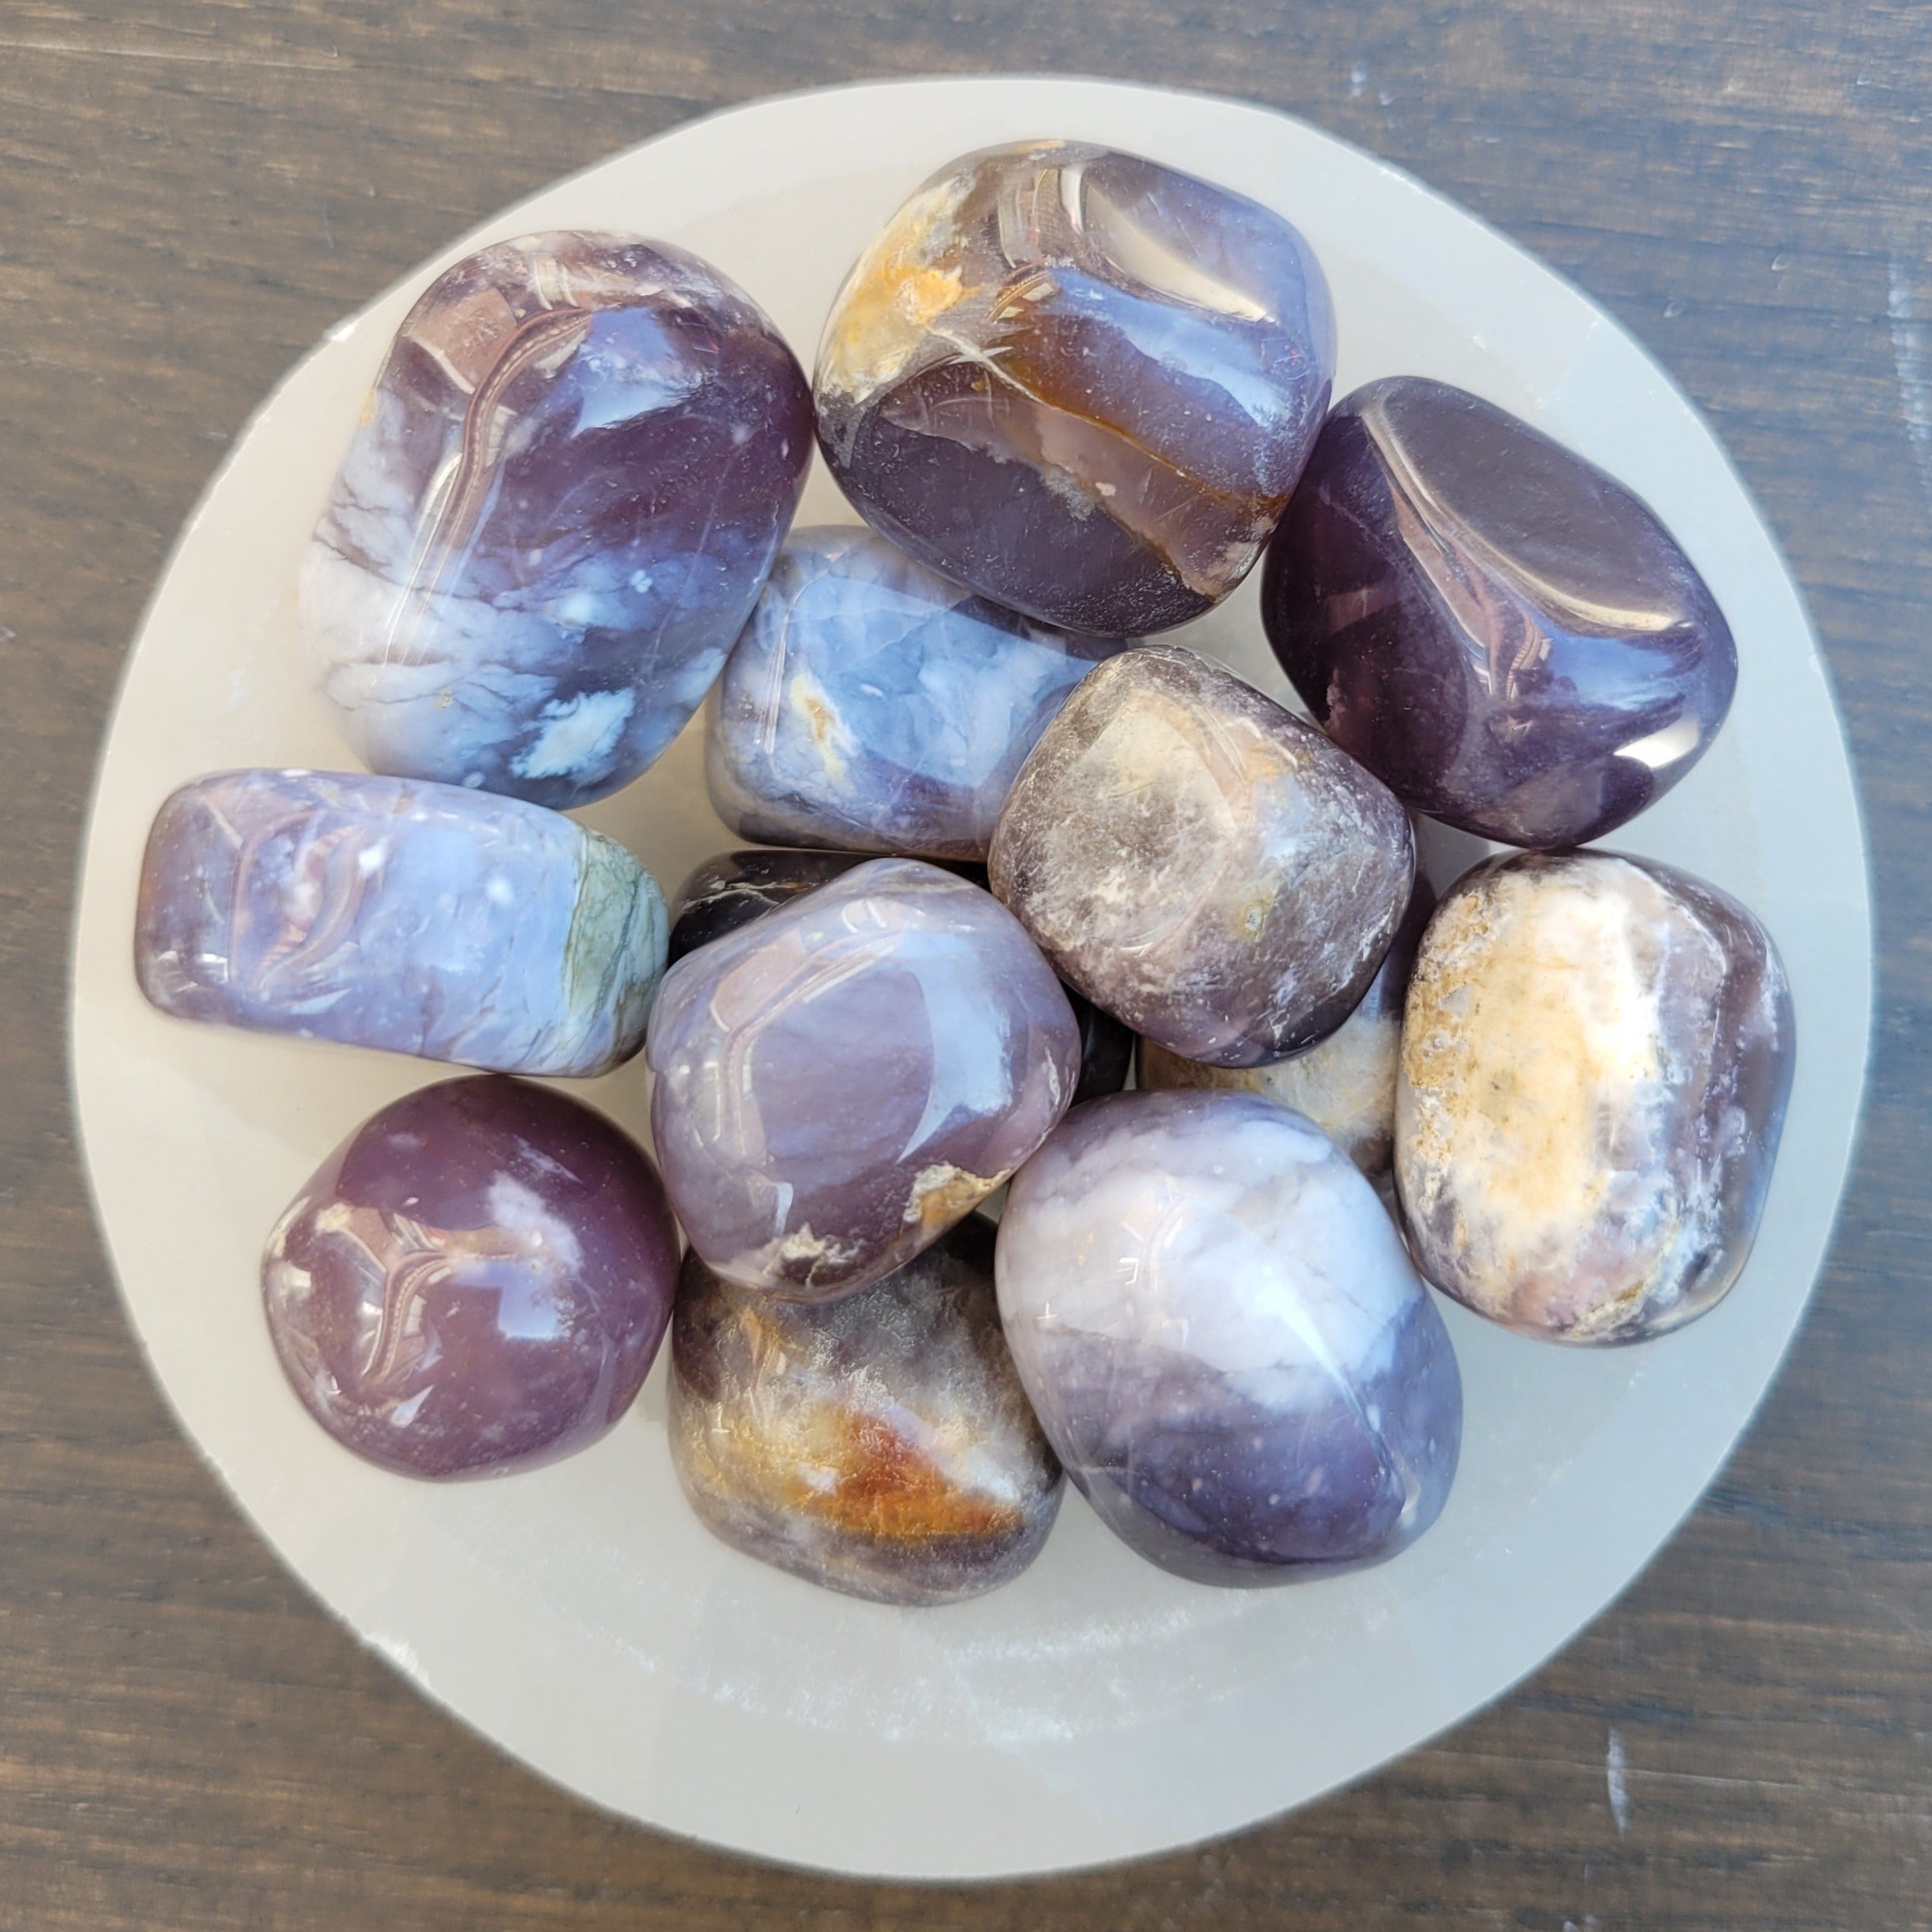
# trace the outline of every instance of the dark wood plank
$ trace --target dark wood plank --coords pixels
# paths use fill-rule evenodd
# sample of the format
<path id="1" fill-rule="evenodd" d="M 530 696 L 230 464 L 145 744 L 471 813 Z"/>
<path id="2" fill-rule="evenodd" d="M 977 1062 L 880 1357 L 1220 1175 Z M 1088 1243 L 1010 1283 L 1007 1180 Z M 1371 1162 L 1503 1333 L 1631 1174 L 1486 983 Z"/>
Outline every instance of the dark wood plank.
<path id="1" fill-rule="evenodd" d="M 176 0 L 109 6 L 5 0 L 0 30 L 0 1925 L 51 1932 L 281 1927 L 916 1927 L 1151 1932 L 1196 1927 L 1868 1929 L 1932 1924 L 1932 1405 L 1924 1398 L 1932 1197 L 1927 1163 L 1932 692 L 1932 17 L 1911 0 L 1093 1 L 1077 9 L 945 0 L 416 0 L 408 7 Z M 175 1432 L 122 1322 L 76 1169 L 59 1039 L 75 844 L 96 741 L 123 649 L 171 536 L 249 409 L 321 329 L 449 236 L 518 193 L 699 110 L 775 90 L 862 75 L 1006 68 L 1099 71 L 1223 90 L 1293 109 L 1418 173 L 1568 271 L 1652 346 L 1714 419 L 1791 552 L 1826 641 L 1855 741 L 1879 878 L 1885 989 L 1863 1155 L 1816 1312 L 1763 1414 L 1711 1499 L 1623 1604 L 1500 1707 L 1348 1794 L 1229 1843 L 1118 1872 L 993 1889 L 875 1888 L 769 1871 L 609 1821 L 537 1783 L 424 1704 L 312 1606 L 254 1540 Z M 1620 1756 L 1628 1809 L 1613 1813 L 1606 1766 Z"/>

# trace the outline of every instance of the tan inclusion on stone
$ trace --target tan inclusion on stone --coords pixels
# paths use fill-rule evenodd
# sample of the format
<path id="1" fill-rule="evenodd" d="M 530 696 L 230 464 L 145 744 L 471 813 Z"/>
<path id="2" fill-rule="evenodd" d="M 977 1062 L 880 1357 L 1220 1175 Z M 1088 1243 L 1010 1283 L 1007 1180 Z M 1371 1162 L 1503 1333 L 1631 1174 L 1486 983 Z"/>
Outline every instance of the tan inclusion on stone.
<path id="1" fill-rule="evenodd" d="M 1672 1035 L 1708 1036 L 1724 966 L 1718 944 L 1638 868 L 1618 865 L 1617 893 L 1600 890 L 1594 872 L 1502 873 L 1447 901 L 1429 929 L 1408 995 L 1399 1100 L 1400 1179 L 1409 1209 L 1453 1248 L 1458 1279 L 1445 1285 L 1496 1319 L 1587 1338 L 1620 1328 L 1672 1266 L 1694 1260 L 1698 1229 L 1712 1204 L 1683 1195 L 1670 1159 L 1678 1082 Z M 1684 1019 L 1666 1010 L 1671 1001 L 1690 1007 Z"/>
<path id="2" fill-rule="evenodd" d="M 967 183 L 957 175 L 932 184 L 917 195 L 860 259 L 833 306 L 833 317 L 820 347 L 817 382 L 861 401 L 896 380 L 929 339 L 932 324 L 968 293 L 960 268 L 935 266 L 938 259 L 959 244 L 955 219 Z"/>

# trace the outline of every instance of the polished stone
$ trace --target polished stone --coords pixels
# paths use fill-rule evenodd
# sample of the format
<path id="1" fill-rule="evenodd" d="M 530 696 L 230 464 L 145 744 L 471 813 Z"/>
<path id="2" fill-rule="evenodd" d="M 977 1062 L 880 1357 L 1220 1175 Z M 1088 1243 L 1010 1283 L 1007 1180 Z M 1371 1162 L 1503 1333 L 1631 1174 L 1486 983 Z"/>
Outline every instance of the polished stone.
<path id="1" fill-rule="evenodd" d="M 706 1525 L 733 1547 L 811 1581 L 862 1597 L 900 1604 L 939 1604 L 980 1594 L 1011 1579 L 1036 1556 L 1058 1510 L 1062 1475 L 1022 1391 L 1002 1334 L 993 1289 L 993 1229 L 973 1214 L 884 1281 L 830 1306 L 794 1304 L 721 1280 L 693 1251 L 685 1258 L 674 1320 L 668 1423 L 673 1461 L 686 1494 Z"/>
<path id="2" fill-rule="evenodd" d="M 1385 788 L 1316 731 L 1217 664 L 1176 646 L 1129 650 L 1099 667 L 1078 687 L 1028 758 L 1001 816 L 988 861 L 991 882 L 1070 985 L 1131 1028 L 1184 1057 L 1232 1067 L 1258 1064 L 1309 1046 L 1340 1025 L 1363 998 L 1391 941 L 1413 883 L 1413 840 L 1408 818 Z"/>
<path id="3" fill-rule="evenodd" d="M 1278 214 L 1242 196 L 1145 160 L 1089 144 L 1038 141 L 970 154 L 940 170 L 902 207 L 853 270 L 835 304 L 820 350 L 815 384 L 821 446 L 844 491 L 869 522 L 938 570 L 999 604 L 1066 629 L 1135 636 L 1187 621 L 1226 597 L 1253 564 L 1296 484 L 1328 404 L 1335 358 L 1333 312 L 1322 271 L 1302 236 Z"/>
<path id="4" fill-rule="evenodd" d="M 1405 376 L 1373 382 L 1342 401 L 1330 417 L 1269 554 L 1263 585 L 1264 620 L 1278 658 L 1318 722 L 1412 807 L 1477 835 L 1516 845 L 1550 849 L 1591 840 L 1623 823 L 1658 798 L 1696 763 L 1724 722 L 1737 678 L 1736 649 L 1721 611 L 1686 554 L 1651 511 L 1615 480 L 1525 423 L 1448 384 Z"/>
<path id="5" fill-rule="evenodd" d="M 1065 1469 L 1109 1526 L 1151 1561 L 1202 1582 L 1283 1582 L 1314 1567 L 1388 1556 L 1423 1531 L 1439 1513 L 1454 1478 L 1461 1433 L 1461 1378 L 1446 1330 L 1370 1185 L 1337 1147 L 1304 1118 L 1257 1095 L 1197 1092 L 1122 1094 L 1074 1112 L 1014 1180 L 1001 1222 L 996 1270 L 1001 1318 L 1023 1385 Z"/>
<path id="6" fill-rule="evenodd" d="M 666 914 L 659 889 L 626 849 L 542 806 L 456 788 L 363 775 L 253 769 L 211 775 L 178 789 L 157 814 L 144 858 L 136 916 L 135 966 L 143 992 L 161 1010 L 185 1018 L 378 1048 L 510 1072 L 592 1076 L 636 1052 L 665 954 Z"/>
<path id="7" fill-rule="evenodd" d="M 490 1475 L 561 1458 L 600 1439 L 627 1410 L 646 1376 L 669 1321 L 677 1264 L 677 1236 L 658 1176 L 640 1149 L 600 1113 L 550 1090 L 495 1075 L 450 1080 L 419 1090 L 381 1109 L 338 1147 L 293 1200 L 268 1239 L 261 1277 L 271 1338 L 295 1393 L 332 1436 L 360 1455 L 399 1474 L 432 1478 Z"/>
<path id="8" fill-rule="evenodd" d="M 1074 684 L 1119 644 L 1067 636 L 998 608 L 940 577 L 871 531 L 841 527 L 795 532 L 788 542 L 706 708 L 706 779 L 718 814 L 741 836 L 775 842 L 959 859 L 983 859 L 1001 805 L 1027 753 Z"/>
<path id="9" fill-rule="evenodd" d="M 1138 1043 L 1138 1085 L 1150 1090 L 1210 1089 L 1259 1093 L 1311 1118 L 1371 1179 L 1381 1183 L 1391 1168 L 1395 1099 L 1404 1003 L 1417 947 L 1436 900 L 1426 880 L 1418 876 L 1410 902 L 1388 953 L 1360 1002 L 1336 1032 L 1293 1058 L 1251 1068 L 1220 1068 L 1178 1056 L 1150 1039 Z"/>
<path id="10" fill-rule="evenodd" d="M 659 757 L 703 699 L 757 596 L 797 505 L 811 449 L 812 411 L 803 372 L 768 319 L 736 285 L 683 249 L 614 235 L 560 231 L 493 244 L 444 271 L 421 297 L 398 329 L 310 547 L 300 580 L 300 616 L 316 673 L 350 744 L 376 770 L 505 792 L 562 808 L 587 803 L 630 782 Z"/>
<path id="11" fill-rule="evenodd" d="M 1068 1106 L 1080 1070 L 1078 1029 L 1058 982 L 1017 922 L 988 894 L 938 868 L 912 859 L 874 859 L 686 956 L 667 975 L 651 1020 L 648 1045 L 654 1138 L 674 1206 L 695 1250 L 727 1280 L 803 1301 L 853 1293 L 903 1266 L 1000 1185 L 1039 1145 Z"/>
<path id="12" fill-rule="evenodd" d="M 672 906 L 668 956 L 671 962 L 865 862 L 869 855 L 812 850 L 747 849 L 723 853 L 703 862 L 684 883 Z M 1133 1068 L 1134 1038 L 1131 1030 L 1062 984 L 1077 1024 L 1080 1045 L 1080 1071 L 1072 1105 L 1121 1090 Z M 947 869 L 979 886 L 986 884 L 984 868 L 967 861 L 944 861 Z"/>
<path id="13" fill-rule="evenodd" d="M 1714 887 L 1657 861 L 1591 852 L 1521 855 L 1478 865 L 1445 895 L 1423 939 L 1409 995 L 1397 1110 L 1396 1179 L 1417 1263 L 1428 1278 L 1480 1313 L 1522 1332 L 1573 1344 L 1629 1342 L 1683 1325 L 1716 1303 L 1743 1268 L 1764 1205 L 1792 1078 L 1794 1048 L 1791 995 L 1774 946 L 1754 916 Z"/>

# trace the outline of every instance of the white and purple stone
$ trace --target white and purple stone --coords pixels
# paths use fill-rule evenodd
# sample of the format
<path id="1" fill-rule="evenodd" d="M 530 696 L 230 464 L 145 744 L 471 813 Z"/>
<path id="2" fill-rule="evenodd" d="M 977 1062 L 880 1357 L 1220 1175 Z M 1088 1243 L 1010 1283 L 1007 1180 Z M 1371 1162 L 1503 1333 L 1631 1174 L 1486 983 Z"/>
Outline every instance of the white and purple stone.
<path id="1" fill-rule="evenodd" d="M 896 1274 L 830 1305 L 792 1303 L 721 1280 L 693 1251 L 685 1258 L 673 1324 L 668 1424 L 673 1462 L 685 1493 L 706 1526 L 734 1548 L 815 1583 L 875 1601 L 922 1605 L 963 1600 L 1009 1581 L 1036 1556 L 1058 1511 L 1062 1474 L 1020 1388 L 1000 1325 L 993 1285 L 994 1230 L 980 1216 L 970 1214 Z"/>
<path id="2" fill-rule="evenodd" d="M 824 1300 L 857 1292 L 905 1264 L 995 1189 L 1037 1147 L 1067 1109 L 1080 1071 L 1079 1029 L 1058 982 L 1017 922 L 990 895 L 947 872 L 915 860 L 874 859 L 687 955 L 665 976 L 648 1033 L 653 1137 L 672 1202 L 693 1248 L 726 1280 L 796 1300 Z"/>
<path id="3" fill-rule="evenodd" d="M 492 244 L 443 271 L 401 323 L 337 478 L 301 573 L 299 615 L 316 672 L 348 742 L 379 772 L 484 788 L 566 809 L 628 783 L 657 759 L 701 703 L 758 595 L 796 507 L 812 448 L 812 414 L 804 373 L 770 322 L 742 290 L 696 257 L 668 245 L 604 233 L 556 232 Z"/>
<path id="4" fill-rule="evenodd" d="M 1026 754 L 1075 684 L 1121 643 L 1067 636 L 996 606 L 935 574 L 871 531 L 844 527 L 795 531 L 786 544 L 707 706 L 706 776 L 712 804 L 739 836 L 780 843 L 968 860 L 983 860 L 1000 809 Z"/>
<path id="5" fill-rule="evenodd" d="M 1339 1029 L 1293 1058 L 1249 1068 L 1222 1068 L 1182 1058 L 1147 1039 L 1138 1042 L 1138 1085 L 1150 1090 L 1213 1089 L 1259 1093 L 1307 1115 L 1373 1181 L 1385 1184 L 1392 1165 L 1394 1107 L 1404 1004 L 1417 947 L 1436 899 L 1427 881 L 1420 874 L 1396 936 L 1362 1001 Z"/>
<path id="6" fill-rule="evenodd" d="M 389 1470 L 427 1479 L 494 1475 L 573 1455 L 604 1436 L 627 1410 L 645 1380 L 669 1321 L 677 1264 L 677 1234 L 658 1175 L 640 1148 L 600 1113 L 549 1089 L 490 1074 L 443 1082 L 411 1093 L 380 1110 L 352 1133 L 311 1177 L 272 1230 L 262 1261 L 262 1292 L 272 1343 L 295 1393 L 327 1432 L 346 1448 Z"/>
<path id="7" fill-rule="evenodd" d="M 377 1048 L 508 1072 L 586 1076 L 604 1073 L 637 1052 L 666 951 L 666 912 L 658 886 L 623 846 L 547 808 L 492 795 L 384 776 L 247 769 L 203 777 L 176 791 L 157 813 L 143 859 L 136 918 L 135 968 L 142 991 L 161 1010 L 182 1018 Z"/>
<path id="8" fill-rule="evenodd" d="M 1224 1067 L 1253 1066 L 1299 1052 L 1336 1029 L 1360 1002 L 1390 946 L 1412 889 L 1415 850 L 1409 818 L 1385 787 L 1315 729 L 1217 664 L 1175 645 L 1151 645 L 1125 651 L 1095 669 L 1075 690 L 1029 756 L 1001 816 L 988 861 L 992 891 L 1016 913 L 1063 978 L 1098 1006 L 1178 1055 Z"/>
<path id="9" fill-rule="evenodd" d="M 835 477 L 867 521 L 941 573 L 1000 604 L 1064 628 L 1105 636 L 1139 636 L 1189 620 L 1228 595 L 1251 567 L 1294 488 L 1327 408 L 1336 356 L 1333 312 L 1324 274 L 1303 236 L 1274 211 L 1226 189 L 1145 159 L 1088 144 L 1039 140 L 972 153 L 934 173 L 899 210 L 852 271 L 827 320 L 814 378 L 820 443 Z"/>
<path id="10" fill-rule="evenodd" d="M 1427 1278 L 1477 1312 L 1519 1332 L 1572 1344 L 1627 1343 L 1677 1328 L 1709 1309 L 1735 1283 L 1753 1243 L 1772 1172 L 1793 1073 L 1795 1051 L 1791 995 L 1775 946 L 1753 914 L 1712 886 L 1658 861 L 1594 851 L 1520 855 L 1479 864 L 1446 893 L 1425 934 L 1408 994 L 1396 1114 L 1395 1178 L 1416 1262 Z"/>
<path id="11" fill-rule="evenodd" d="M 1648 807 L 1692 768 L 1721 727 L 1737 682 L 1737 650 L 1721 610 L 1683 550 L 1650 509 L 1616 480 L 1533 427 L 1483 399 L 1439 381 L 1405 376 L 1375 382 L 1346 397 L 1331 414 L 1268 553 L 1261 601 L 1274 651 L 1318 723 L 1414 809 L 1489 839 L 1543 849 L 1598 839 Z"/>
<path id="12" fill-rule="evenodd" d="M 1178 1575 L 1220 1585 L 1284 1582 L 1314 1568 L 1386 1557 L 1422 1533 L 1439 1514 L 1455 1475 L 1461 1435 L 1461 1382 L 1447 1331 L 1368 1180 L 1305 1118 L 1256 1094 L 1179 1092 L 1119 1094 L 1074 1111 L 1014 1180 L 1000 1223 L 996 1270 L 1001 1319 L 1020 1377 L 1055 1453 L 1106 1523 L 1139 1553 Z"/>

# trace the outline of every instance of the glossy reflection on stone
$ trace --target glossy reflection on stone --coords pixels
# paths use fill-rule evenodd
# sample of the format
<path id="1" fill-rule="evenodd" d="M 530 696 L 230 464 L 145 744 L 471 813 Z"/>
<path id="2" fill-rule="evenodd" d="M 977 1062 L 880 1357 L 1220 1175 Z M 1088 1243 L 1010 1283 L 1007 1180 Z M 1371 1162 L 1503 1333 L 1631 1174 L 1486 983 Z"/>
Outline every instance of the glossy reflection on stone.
<path id="1" fill-rule="evenodd" d="M 835 476 L 868 521 L 949 577 L 1041 621 L 1099 635 L 1140 635 L 1188 620 L 1223 598 L 1252 567 L 1298 478 L 1328 401 L 1335 354 L 1332 311 L 1322 271 L 1298 231 L 1260 204 L 1151 162 L 1090 144 L 1040 141 L 973 153 L 939 171 L 905 204 L 855 267 L 836 303 L 820 346 L 815 385 L 820 440 Z"/>
<path id="2" fill-rule="evenodd" d="M 1217 664 L 1176 646 L 1151 646 L 1125 652 L 1089 674 L 1042 738 L 1010 793 L 988 858 L 991 881 L 1067 981 L 1130 1027 L 1186 1058 L 1229 1066 L 1254 1065 L 1299 1051 L 1338 1027 L 1363 996 L 1391 941 L 1413 883 L 1414 847 L 1408 818 L 1385 788 L 1316 731 Z"/>
<path id="3" fill-rule="evenodd" d="M 255 769 L 214 774 L 178 789 L 157 814 L 144 858 L 137 912 L 135 963 L 143 993 L 160 1010 L 180 1017 L 377 1048 L 506 1071 L 587 1076 L 605 1071 L 637 1052 L 665 953 L 665 908 L 657 885 L 623 848 L 559 814 L 521 801 L 455 788 L 366 775 Z"/>
<path id="4" fill-rule="evenodd" d="M 668 954 L 671 963 L 865 862 L 868 855 L 811 850 L 743 849 L 722 853 L 702 862 L 685 880 L 671 906 Z"/>
<path id="5" fill-rule="evenodd" d="M 1070 690 L 1118 643 L 1067 637 L 997 607 L 936 575 L 869 530 L 830 528 L 794 533 L 711 697 L 707 717 L 706 778 L 714 807 L 739 836 L 780 843 L 982 860 L 1001 807 L 1026 754 Z"/>
<path id="6" fill-rule="evenodd" d="M 694 1252 L 686 1257 L 674 1321 L 669 1426 L 673 1460 L 687 1496 L 708 1528 L 734 1548 L 813 1581 L 862 1597 L 903 1604 L 939 1604 L 985 1593 L 1018 1575 L 1041 1548 L 1061 1501 L 1061 1474 L 1019 1384 L 1001 1329 L 993 1286 L 993 1229 L 971 1215 L 895 1274 L 830 1306 L 802 1306 L 722 1281 Z"/>
<path id="7" fill-rule="evenodd" d="M 700 864 L 684 883 L 673 906 L 668 954 L 671 962 L 867 861 L 869 855 L 811 850 L 747 849 L 720 854 Z M 1133 1068 L 1135 1039 L 1131 1030 L 1063 983 L 1062 988 L 1074 1015 L 1080 1045 L 1080 1071 L 1072 1104 L 1121 1090 Z M 986 884 L 984 868 L 969 861 L 944 861 L 947 869 L 979 886 Z"/>
<path id="8" fill-rule="evenodd" d="M 1678 544 L 1648 507 L 1610 477 L 1505 411 L 1451 385 L 1418 377 L 1373 382 L 1343 400 L 1330 417 L 1271 550 L 1263 586 L 1264 619 L 1277 657 L 1319 723 L 1413 808 L 1486 838 L 1539 849 L 1584 842 L 1620 826 L 1661 796 L 1696 763 L 1724 722 L 1737 677 L 1734 642 L 1712 594 Z"/>
<path id="9" fill-rule="evenodd" d="M 1461 1440 L 1461 1379 L 1447 1331 L 1368 1181 L 1311 1122 L 1258 1095 L 1201 1092 L 1125 1094 L 1078 1109 L 1014 1179 L 1000 1223 L 997 1269 L 1001 1319 L 1023 1384 L 1066 1470 L 1112 1529 L 1161 1566 L 1202 1581 L 1235 1584 L 1286 1581 L 1309 1566 L 1358 1562 L 1391 1554 L 1434 1521 L 1452 1483 Z"/>
<path id="10" fill-rule="evenodd" d="M 811 452 L 812 416 L 804 373 L 767 318 L 736 285 L 683 249 L 614 235 L 564 231 L 492 244 L 439 276 L 401 324 L 338 477 L 302 573 L 300 616 L 318 677 L 349 742 L 377 770 L 499 791 L 563 808 L 588 802 L 632 780 L 663 752 L 703 700 L 753 604 L 795 509 Z"/>
<path id="11" fill-rule="evenodd" d="M 273 1344 L 297 1396 L 336 1441 L 385 1469 L 430 1479 L 487 1475 L 558 1459 L 598 1440 L 625 1413 L 645 1379 L 669 1321 L 677 1265 L 677 1234 L 658 1175 L 637 1145 L 597 1112 L 544 1088 L 488 1075 L 445 1082 L 409 1094 L 373 1115 L 330 1156 L 291 1204 L 269 1237 L 262 1270 L 265 1307 Z"/>
<path id="12" fill-rule="evenodd" d="M 1404 1001 L 1420 939 L 1436 901 L 1426 880 L 1419 876 L 1397 934 L 1362 1001 L 1337 1031 L 1294 1058 L 1252 1068 L 1226 1069 L 1185 1058 L 1147 1039 L 1138 1045 L 1138 1084 L 1148 1090 L 1211 1089 L 1258 1093 L 1295 1109 L 1314 1121 L 1369 1178 L 1379 1182 L 1391 1167 L 1394 1106 Z"/>
<path id="13" fill-rule="evenodd" d="M 1593 852 L 1518 857 L 1479 864 L 1445 895 L 1425 935 L 1409 995 L 1397 1112 L 1396 1177 L 1418 1264 L 1429 1279 L 1480 1313 L 1525 1333 L 1572 1343 L 1629 1342 L 1681 1325 L 1715 1304 L 1743 1267 L 1761 1213 L 1778 1144 L 1794 1065 L 1793 1010 L 1784 974 L 1769 937 L 1752 914 L 1713 887 L 1660 863 Z"/>
<path id="14" fill-rule="evenodd" d="M 654 1138 L 671 1198 L 693 1247 L 727 1280 L 804 1301 L 855 1293 L 903 1266 L 984 1198 L 1036 1149 L 1067 1108 L 1078 1075 L 1078 1030 L 1061 988 L 1022 928 L 991 896 L 947 872 L 915 860 L 875 859 L 685 957 L 667 976 L 651 1020 L 648 1045 Z"/>

